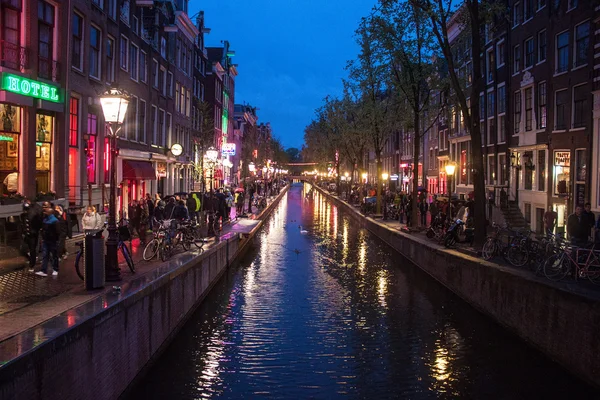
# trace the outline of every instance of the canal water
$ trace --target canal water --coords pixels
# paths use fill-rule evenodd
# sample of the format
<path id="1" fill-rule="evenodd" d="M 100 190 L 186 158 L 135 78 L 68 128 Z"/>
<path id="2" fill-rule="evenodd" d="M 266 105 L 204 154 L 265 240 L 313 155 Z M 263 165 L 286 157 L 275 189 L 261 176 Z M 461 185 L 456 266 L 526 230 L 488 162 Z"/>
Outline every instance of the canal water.
<path id="1" fill-rule="evenodd" d="M 469 306 L 346 216 L 317 193 L 307 198 L 308 185 L 293 185 L 256 239 L 255 249 L 220 281 L 165 352 L 129 395 L 134 399 L 251 399 L 255 398 L 298 399 L 388 399 L 563 399 L 600 398 L 597 392 Z"/>

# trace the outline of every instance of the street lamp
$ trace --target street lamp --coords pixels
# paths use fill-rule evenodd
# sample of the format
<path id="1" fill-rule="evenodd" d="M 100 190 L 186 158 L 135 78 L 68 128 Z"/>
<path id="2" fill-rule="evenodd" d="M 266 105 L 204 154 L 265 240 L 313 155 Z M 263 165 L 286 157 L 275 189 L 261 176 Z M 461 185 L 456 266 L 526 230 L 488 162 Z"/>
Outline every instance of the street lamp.
<path id="1" fill-rule="evenodd" d="M 117 253 L 119 240 L 118 231 L 116 223 L 116 190 L 117 170 L 116 166 L 117 152 L 117 135 L 121 129 L 128 106 L 129 98 L 123 91 L 113 87 L 107 90 L 100 98 L 105 121 L 108 125 L 109 129 L 110 161 L 110 188 L 109 205 L 108 230 L 107 251 L 105 269 L 105 277 L 106 281 L 117 281 L 121 279 Z"/>
<path id="2" fill-rule="evenodd" d="M 248 168 L 250 173 L 254 173 L 255 172 L 255 168 L 256 168 L 254 163 L 252 162 L 251 161 L 248 165 Z"/>
<path id="3" fill-rule="evenodd" d="M 367 183 L 368 173 L 367 174 L 366 172 L 362 174 L 362 178 L 364 181 L 364 183 Z"/>
<path id="4" fill-rule="evenodd" d="M 206 152 L 205 156 L 207 160 L 208 165 L 210 169 L 210 190 L 212 193 L 213 189 L 213 181 L 214 167 L 217 161 L 218 157 L 218 151 L 212 146 L 211 145 Z"/>
<path id="5" fill-rule="evenodd" d="M 451 185 L 450 183 L 453 176 L 455 172 L 456 166 L 453 164 L 450 163 L 445 166 L 445 170 L 448 178 L 448 184 L 447 182 L 448 190 L 448 196 L 450 200 L 451 194 Z"/>

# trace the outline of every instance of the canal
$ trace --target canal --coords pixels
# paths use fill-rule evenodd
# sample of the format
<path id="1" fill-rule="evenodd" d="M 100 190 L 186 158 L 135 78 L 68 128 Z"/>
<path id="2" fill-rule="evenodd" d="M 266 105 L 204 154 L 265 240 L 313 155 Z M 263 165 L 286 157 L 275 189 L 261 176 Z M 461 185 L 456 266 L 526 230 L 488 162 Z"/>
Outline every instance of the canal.
<path id="1" fill-rule="evenodd" d="M 211 398 L 234 399 L 267 398 L 296 399 L 316 398 L 321 399 L 345 398 L 468 399 L 598 398 L 598 392 L 573 376 L 461 300 L 338 210 L 317 193 L 308 198 L 303 185 L 293 185 L 257 237 L 255 248 L 220 281 L 159 359 L 128 395 L 133 399 L 192 399 Z"/>

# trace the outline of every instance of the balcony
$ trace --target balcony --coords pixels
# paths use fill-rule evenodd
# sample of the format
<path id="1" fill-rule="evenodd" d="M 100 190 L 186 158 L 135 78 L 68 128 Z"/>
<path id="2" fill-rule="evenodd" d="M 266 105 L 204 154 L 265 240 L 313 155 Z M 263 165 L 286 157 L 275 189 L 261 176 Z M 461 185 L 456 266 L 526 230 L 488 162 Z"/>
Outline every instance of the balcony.
<path id="1" fill-rule="evenodd" d="M 40 56 L 38 59 L 38 76 L 41 78 L 54 81 L 54 82 L 58 82 L 60 77 L 60 63 L 56 61 L 45 58 Z"/>
<path id="2" fill-rule="evenodd" d="M 25 69 L 29 68 L 29 53 L 27 48 L 2 40 L 0 43 L 0 66 L 5 67 L 23 72 Z"/>

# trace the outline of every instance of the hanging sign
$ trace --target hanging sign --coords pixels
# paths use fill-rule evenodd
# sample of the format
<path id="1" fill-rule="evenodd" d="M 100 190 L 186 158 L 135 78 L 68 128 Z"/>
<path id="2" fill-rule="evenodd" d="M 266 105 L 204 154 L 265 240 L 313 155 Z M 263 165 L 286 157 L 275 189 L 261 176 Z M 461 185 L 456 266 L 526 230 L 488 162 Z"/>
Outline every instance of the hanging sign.
<path id="1" fill-rule="evenodd" d="M 393 181 L 398 181 L 399 177 L 397 174 L 394 174 L 390 176 L 390 180 Z"/>
<path id="2" fill-rule="evenodd" d="M 555 163 L 554 161 L 555 166 L 570 166 L 570 152 L 568 151 L 556 151 L 555 154 Z"/>
<path id="3" fill-rule="evenodd" d="M 60 91 L 59 87 L 45 83 L 15 75 L 7 73 L 2 73 L 1 89 L 15 93 L 48 101 L 60 103 L 61 102 L 60 95 Z"/>
<path id="4" fill-rule="evenodd" d="M 236 153 L 236 144 L 234 143 L 224 143 L 223 142 L 221 151 L 223 156 L 234 156 Z"/>

